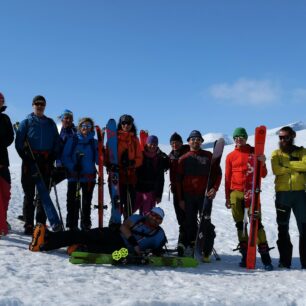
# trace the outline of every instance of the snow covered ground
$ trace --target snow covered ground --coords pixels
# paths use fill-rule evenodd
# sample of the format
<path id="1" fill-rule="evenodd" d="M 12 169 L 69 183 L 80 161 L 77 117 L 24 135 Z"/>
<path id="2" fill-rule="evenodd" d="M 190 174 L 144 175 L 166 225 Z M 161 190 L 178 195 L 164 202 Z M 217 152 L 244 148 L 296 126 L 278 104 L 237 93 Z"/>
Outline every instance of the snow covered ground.
<path id="1" fill-rule="evenodd" d="M 64 249 L 46 253 L 33 253 L 28 251 L 29 237 L 23 235 L 23 223 L 16 218 L 21 213 L 23 193 L 20 182 L 20 162 L 12 145 L 10 149 L 12 184 L 12 197 L 9 209 L 9 221 L 13 227 L 11 233 L 0 240 L 0 305 L 138 305 L 257 305 L 306 305 L 305 272 L 300 269 L 298 250 L 298 233 L 293 215 L 291 225 L 291 235 L 294 249 L 292 270 L 281 270 L 277 268 L 271 272 L 263 271 L 259 257 L 255 271 L 249 271 L 238 267 L 239 253 L 231 250 L 237 246 L 236 232 L 231 213 L 224 205 L 224 184 L 221 185 L 220 190 L 214 202 L 212 221 L 216 226 L 217 235 L 215 247 L 221 257 L 221 261 L 213 261 L 209 264 L 202 264 L 197 268 L 175 268 L 123 267 L 85 265 L 79 266 L 70 264 Z M 269 160 L 267 160 L 269 175 L 263 181 L 262 198 L 263 221 L 270 246 L 276 246 L 277 235 L 274 204 L 274 181 Z M 168 199 L 168 174 L 167 177 L 161 207 L 167 212 L 163 225 L 168 237 L 170 247 L 175 247 L 178 230 L 172 204 Z M 267 159 L 277 146 L 278 138 L 274 132 L 269 133 L 266 146 Z M 65 211 L 66 183 L 62 183 L 58 188 L 59 197 L 64 217 Z M 306 146 L 306 129 L 297 132 L 297 144 Z M 271 253 L 276 268 L 278 260 L 278 253 L 275 248 Z M 92 211 L 93 225 L 97 225 L 97 211 Z M 225 147 L 224 156 L 233 149 L 233 144 Z M 106 202 L 110 201 L 105 187 Z M 253 145 L 253 137 L 249 137 L 249 143 Z M 165 151 L 169 151 L 169 146 L 162 146 Z M 109 218 L 109 209 L 106 213 L 105 220 Z M 224 157 L 221 166 L 224 169 Z"/>

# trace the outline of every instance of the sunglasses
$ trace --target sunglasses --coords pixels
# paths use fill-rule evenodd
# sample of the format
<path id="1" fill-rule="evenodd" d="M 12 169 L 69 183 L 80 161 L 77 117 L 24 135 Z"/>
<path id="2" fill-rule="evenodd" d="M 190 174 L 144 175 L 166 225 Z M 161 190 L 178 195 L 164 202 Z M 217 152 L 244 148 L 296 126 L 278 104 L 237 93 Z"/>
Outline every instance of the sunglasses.
<path id="1" fill-rule="evenodd" d="M 242 139 L 243 140 L 247 138 L 243 135 L 238 135 L 240 136 L 236 136 L 235 135 L 234 140 Z"/>
<path id="2" fill-rule="evenodd" d="M 34 105 L 37 106 L 45 106 L 45 103 L 43 102 L 35 102 Z"/>
<path id="3" fill-rule="evenodd" d="M 191 136 L 190 141 L 195 142 L 202 142 L 202 139 L 199 137 L 192 137 Z"/>
<path id="4" fill-rule="evenodd" d="M 131 125 L 132 123 L 127 121 L 123 121 L 122 123 L 121 121 L 121 125 Z"/>
<path id="5" fill-rule="evenodd" d="M 91 124 L 87 124 L 83 123 L 82 125 L 81 123 L 81 128 L 91 129 L 92 127 L 92 125 Z"/>
<path id="6" fill-rule="evenodd" d="M 279 140 L 282 141 L 288 142 L 292 139 L 291 136 L 279 136 Z"/>

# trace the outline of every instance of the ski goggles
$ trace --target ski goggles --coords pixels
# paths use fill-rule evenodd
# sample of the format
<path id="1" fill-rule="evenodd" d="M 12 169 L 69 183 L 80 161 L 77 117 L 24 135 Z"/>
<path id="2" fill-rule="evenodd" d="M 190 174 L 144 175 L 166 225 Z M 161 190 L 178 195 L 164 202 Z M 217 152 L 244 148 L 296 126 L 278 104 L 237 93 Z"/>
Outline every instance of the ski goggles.
<path id="1" fill-rule="evenodd" d="M 121 125 L 132 125 L 132 122 L 128 121 L 125 121 L 121 122 Z"/>
<path id="2" fill-rule="evenodd" d="M 81 125 L 81 128 L 91 129 L 92 128 L 92 124 L 87 123 L 89 124 L 83 123 Z"/>
<path id="3" fill-rule="evenodd" d="M 243 139 L 243 140 L 247 138 L 245 135 L 238 135 L 234 137 L 234 140 Z"/>

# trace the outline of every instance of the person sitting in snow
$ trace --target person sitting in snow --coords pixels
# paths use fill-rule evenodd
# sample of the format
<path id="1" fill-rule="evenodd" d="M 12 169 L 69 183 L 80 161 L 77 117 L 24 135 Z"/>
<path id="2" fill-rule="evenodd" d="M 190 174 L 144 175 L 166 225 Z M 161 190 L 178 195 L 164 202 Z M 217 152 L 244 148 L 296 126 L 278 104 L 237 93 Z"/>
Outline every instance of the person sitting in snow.
<path id="1" fill-rule="evenodd" d="M 32 241 L 29 246 L 30 251 L 36 252 L 41 251 L 47 251 L 77 244 L 81 244 L 84 250 L 84 246 L 88 252 L 103 253 L 110 254 L 116 250 L 123 248 L 127 248 L 130 252 L 139 255 L 143 252 L 149 249 L 158 254 L 167 240 L 164 231 L 160 226 L 164 217 L 164 211 L 159 207 L 155 207 L 145 216 L 138 215 L 134 214 L 124 221 L 118 230 L 114 230 L 108 227 L 91 229 L 87 231 L 83 230 L 79 231 L 51 232 L 47 230 L 45 224 L 38 224 L 34 229 Z"/>

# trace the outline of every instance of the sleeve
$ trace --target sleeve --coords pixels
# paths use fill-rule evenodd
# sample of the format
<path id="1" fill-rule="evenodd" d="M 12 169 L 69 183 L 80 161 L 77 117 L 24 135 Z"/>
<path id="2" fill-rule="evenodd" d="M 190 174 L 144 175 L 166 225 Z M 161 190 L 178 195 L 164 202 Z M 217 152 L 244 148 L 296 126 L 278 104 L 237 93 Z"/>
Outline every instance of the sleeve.
<path id="1" fill-rule="evenodd" d="M 273 152 L 271 158 L 272 171 L 274 175 L 283 175 L 288 174 L 292 171 L 288 168 L 283 165 L 287 163 L 289 166 L 289 158 L 281 158 L 284 159 L 283 162 L 281 162 L 280 157 L 278 153 L 278 150 L 277 150 Z"/>
<path id="2" fill-rule="evenodd" d="M 73 143 L 73 137 L 69 137 L 71 138 L 68 138 L 64 147 L 62 156 L 62 160 L 63 164 L 67 169 L 70 173 L 74 171 L 74 165 L 75 167 L 72 156 L 73 152 L 71 152 Z"/>
<path id="3" fill-rule="evenodd" d="M 225 196 L 226 200 L 229 200 L 230 198 L 231 185 L 232 173 L 232 166 L 229 154 L 226 159 L 225 170 Z"/>
<path id="4" fill-rule="evenodd" d="M 289 164 L 289 169 L 290 169 L 297 172 L 306 172 L 306 150 L 304 149 L 302 149 L 301 160 L 297 161 L 290 161 Z"/>
<path id="5" fill-rule="evenodd" d="M 5 147 L 9 147 L 12 143 L 14 140 L 14 133 L 10 118 L 6 115 L 4 114 L 2 115 L 3 121 L 2 120 L 3 126 L 2 125 L 0 131 L 0 135 L 1 145 L 3 145 Z"/>
<path id="6" fill-rule="evenodd" d="M 15 143 L 15 147 L 17 152 L 22 159 L 24 159 L 25 156 L 24 147 L 27 131 L 27 119 L 24 119 L 19 125 L 18 129 L 16 133 Z"/>
<path id="7" fill-rule="evenodd" d="M 177 185 L 176 183 L 178 201 L 184 200 L 183 199 L 183 182 L 184 176 L 183 169 L 184 159 L 182 158 L 180 158 L 178 162 L 177 171 L 176 181 Z"/>

